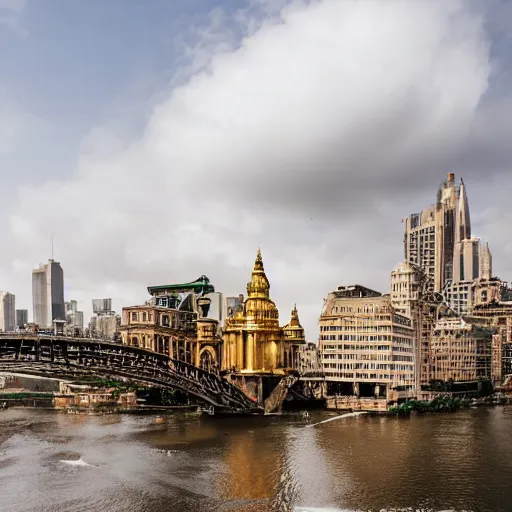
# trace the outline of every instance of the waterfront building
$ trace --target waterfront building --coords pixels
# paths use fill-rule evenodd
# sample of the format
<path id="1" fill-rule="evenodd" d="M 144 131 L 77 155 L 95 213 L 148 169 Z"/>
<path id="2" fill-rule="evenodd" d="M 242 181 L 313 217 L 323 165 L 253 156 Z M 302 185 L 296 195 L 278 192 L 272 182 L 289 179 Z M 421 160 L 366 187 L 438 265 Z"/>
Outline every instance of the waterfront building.
<path id="1" fill-rule="evenodd" d="M 152 286 L 147 288 L 151 297 L 144 305 L 125 307 L 122 311 L 122 322 L 119 328 L 123 344 L 144 348 L 165 354 L 174 359 L 180 360 L 207 369 L 219 368 L 221 354 L 221 339 L 218 320 L 208 317 L 211 299 L 205 295 L 216 291 L 206 276 L 202 276 L 192 283 Z"/>
<path id="2" fill-rule="evenodd" d="M 336 408 L 359 409 L 362 402 L 368 402 L 365 408 L 385 409 L 388 403 L 411 397 L 416 396 L 416 358 L 415 331 L 410 317 L 402 313 L 392 305 L 391 297 L 358 285 L 340 287 L 328 295 L 320 316 L 320 339 L 319 343 L 320 365 L 329 383 L 329 394 L 340 395 L 344 398 L 336 403 Z"/>
<path id="3" fill-rule="evenodd" d="M 250 282 L 247 285 L 247 298 L 238 306 L 234 315 L 227 318 L 223 330 L 223 350 L 222 365 L 223 369 L 236 373 L 252 374 L 256 373 L 283 374 L 295 368 L 296 355 L 298 347 L 305 344 L 304 330 L 301 326 L 296 306 L 292 309 L 290 322 L 284 327 L 279 326 L 279 315 L 277 307 L 270 297 L 270 284 L 265 272 L 260 250 L 258 250 Z"/>
<path id="4" fill-rule="evenodd" d="M 296 354 L 296 360 L 295 367 L 299 374 L 306 374 L 317 373 L 321 370 L 319 362 L 318 349 L 317 344 L 310 342 L 306 343 L 306 344 L 298 346 Z"/>
<path id="5" fill-rule="evenodd" d="M 495 278 L 491 280 L 482 282 L 476 282 L 473 289 L 473 294 L 475 302 L 471 312 L 472 317 L 476 318 L 484 325 L 496 331 L 493 338 L 492 349 L 492 379 L 495 384 L 500 384 L 505 377 L 512 374 L 512 301 L 510 295 L 510 290 L 507 283 Z"/>
<path id="6" fill-rule="evenodd" d="M 59 263 L 50 258 L 49 262 L 32 271 L 33 322 L 38 325 L 40 329 L 49 329 L 53 327 L 54 321 L 65 321 L 64 292 L 64 281 L 63 270 Z"/>
<path id="7" fill-rule="evenodd" d="M 16 330 L 15 295 L 7 291 L 0 291 L 0 332 L 12 332 Z"/>
<path id="8" fill-rule="evenodd" d="M 19 329 L 24 329 L 25 327 L 28 323 L 28 310 L 24 309 L 16 309 L 16 328 Z"/>
<path id="9" fill-rule="evenodd" d="M 457 317 L 445 317 L 438 320 L 434 328 L 430 345 L 431 373 L 431 381 L 438 381 L 459 383 L 460 382 L 467 383 L 491 379 L 491 352 L 494 330 L 486 327 L 468 318 L 464 319 Z"/>

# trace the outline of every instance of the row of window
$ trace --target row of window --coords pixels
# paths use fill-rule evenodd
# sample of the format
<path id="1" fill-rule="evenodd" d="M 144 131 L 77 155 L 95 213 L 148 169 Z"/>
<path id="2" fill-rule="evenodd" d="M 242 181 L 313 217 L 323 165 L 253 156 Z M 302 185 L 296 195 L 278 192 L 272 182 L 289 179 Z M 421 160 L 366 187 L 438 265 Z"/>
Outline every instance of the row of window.
<path id="1" fill-rule="evenodd" d="M 147 322 L 153 322 L 153 313 L 144 311 L 142 312 L 133 311 L 130 315 L 131 322 L 138 322 L 140 321 L 144 323 Z M 174 315 L 162 314 L 160 317 L 160 325 L 166 327 L 177 328 L 177 320 Z"/>
<path id="2" fill-rule="evenodd" d="M 351 360 L 364 360 L 387 361 L 391 361 L 393 357 L 388 354 L 365 354 L 343 353 L 339 353 L 337 354 L 324 354 L 322 360 L 334 360 L 338 359 Z"/>

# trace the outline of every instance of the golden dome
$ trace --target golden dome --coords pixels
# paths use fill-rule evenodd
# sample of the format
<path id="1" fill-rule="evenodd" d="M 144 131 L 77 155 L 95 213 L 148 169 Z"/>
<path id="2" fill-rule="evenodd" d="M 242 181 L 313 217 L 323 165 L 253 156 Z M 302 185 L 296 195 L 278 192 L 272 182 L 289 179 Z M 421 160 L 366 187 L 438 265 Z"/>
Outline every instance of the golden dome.
<path id="1" fill-rule="evenodd" d="M 269 296 L 270 285 L 265 273 L 260 249 L 258 249 L 251 280 L 247 285 L 248 298 L 245 300 L 244 309 L 247 323 L 267 328 L 279 328 L 279 314 L 276 306 Z"/>

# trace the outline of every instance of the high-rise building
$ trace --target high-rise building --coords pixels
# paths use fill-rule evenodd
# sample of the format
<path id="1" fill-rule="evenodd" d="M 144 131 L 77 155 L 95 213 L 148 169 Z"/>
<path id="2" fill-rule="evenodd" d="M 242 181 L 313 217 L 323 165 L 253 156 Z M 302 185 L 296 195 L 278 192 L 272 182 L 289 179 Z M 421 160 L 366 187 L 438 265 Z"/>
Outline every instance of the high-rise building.
<path id="1" fill-rule="evenodd" d="M 112 308 L 112 298 L 103 298 L 101 299 L 93 299 L 92 302 L 94 316 L 90 318 L 88 329 L 90 337 L 111 340 L 115 340 L 117 337 L 121 320 L 120 316 L 116 315 Z"/>
<path id="2" fill-rule="evenodd" d="M 28 310 L 24 309 L 17 309 L 16 312 L 16 326 L 18 329 L 22 329 L 28 322 Z"/>
<path id="3" fill-rule="evenodd" d="M 98 315 L 112 313 L 112 299 L 110 298 L 104 298 L 100 299 L 93 299 L 92 301 L 93 309 L 93 313 L 98 314 Z"/>
<path id="4" fill-rule="evenodd" d="M 65 320 L 64 291 L 64 280 L 62 268 L 60 264 L 52 259 L 49 262 L 32 271 L 33 322 L 43 329 L 51 328 L 54 320 Z"/>
<path id="5" fill-rule="evenodd" d="M 77 300 L 72 300 L 65 303 L 66 317 L 67 322 L 69 327 L 73 329 L 78 329 L 82 332 L 84 325 L 84 316 L 82 311 L 78 311 L 77 306 Z"/>
<path id="6" fill-rule="evenodd" d="M 462 179 L 456 185 L 454 173 L 450 173 L 439 188 L 436 204 L 430 206 L 419 213 L 411 214 L 405 221 L 405 235 L 404 239 L 405 259 L 423 270 L 430 280 L 432 289 L 437 292 L 442 292 L 453 309 L 460 314 L 467 312 L 470 304 L 471 284 L 483 275 L 492 277 L 492 258 L 488 245 L 481 244 L 480 239 L 472 236 L 469 205 L 465 185 Z"/>
<path id="7" fill-rule="evenodd" d="M 0 291 L 0 331 L 5 332 L 10 332 L 15 331 L 16 327 L 15 304 L 15 297 L 13 294 L 6 291 Z"/>
<path id="8" fill-rule="evenodd" d="M 245 295 L 241 294 L 237 297 L 226 297 L 225 302 L 226 313 L 226 317 L 232 317 L 236 313 L 238 309 L 243 307 L 244 301 L 244 296 Z"/>
<path id="9" fill-rule="evenodd" d="M 224 295 L 219 292 L 212 292 L 206 295 L 211 301 L 210 308 L 208 314 L 208 318 L 216 319 L 222 327 L 224 320 L 226 317 L 226 311 L 225 313 L 226 305 L 224 299 Z"/>

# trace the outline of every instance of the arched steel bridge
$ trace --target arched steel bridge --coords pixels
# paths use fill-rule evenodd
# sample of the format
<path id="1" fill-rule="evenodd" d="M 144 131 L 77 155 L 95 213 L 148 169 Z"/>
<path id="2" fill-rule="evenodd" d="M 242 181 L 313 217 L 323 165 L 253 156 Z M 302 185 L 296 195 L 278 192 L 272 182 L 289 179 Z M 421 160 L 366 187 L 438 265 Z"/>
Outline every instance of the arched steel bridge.
<path id="1" fill-rule="evenodd" d="M 234 411 L 262 411 L 262 409 L 248 397 L 236 386 L 216 374 L 208 372 L 193 365 L 172 359 L 165 355 L 144 349 L 98 340 L 82 338 L 70 338 L 61 336 L 2 334 L 0 338 L 0 372 L 14 372 L 37 376 L 75 380 L 88 376 L 121 380 L 139 384 L 180 390 L 215 408 Z"/>

